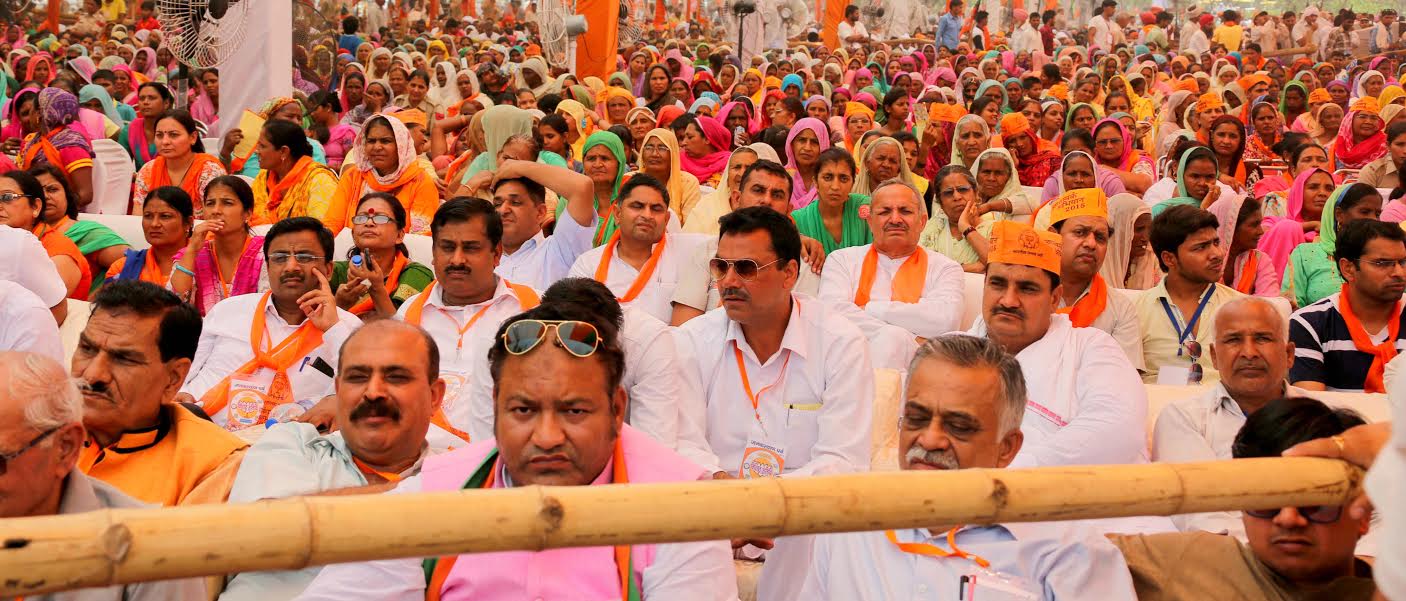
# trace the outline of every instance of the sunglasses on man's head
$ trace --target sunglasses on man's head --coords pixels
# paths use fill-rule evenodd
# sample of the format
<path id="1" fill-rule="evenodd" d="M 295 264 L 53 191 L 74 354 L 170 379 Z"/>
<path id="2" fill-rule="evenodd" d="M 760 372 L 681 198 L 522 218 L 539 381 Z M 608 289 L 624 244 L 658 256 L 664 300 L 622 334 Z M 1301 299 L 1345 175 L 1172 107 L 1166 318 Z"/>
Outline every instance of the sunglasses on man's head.
<path id="1" fill-rule="evenodd" d="M 506 351 L 514 355 L 526 354 L 541 344 L 547 337 L 548 331 L 553 331 L 560 346 L 576 357 L 588 357 L 595 353 L 601 343 L 599 333 L 595 326 L 586 322 L 571 320 L 545 320 L 525 319 L 510 324 L 504 332 L 501 339 Z"/>

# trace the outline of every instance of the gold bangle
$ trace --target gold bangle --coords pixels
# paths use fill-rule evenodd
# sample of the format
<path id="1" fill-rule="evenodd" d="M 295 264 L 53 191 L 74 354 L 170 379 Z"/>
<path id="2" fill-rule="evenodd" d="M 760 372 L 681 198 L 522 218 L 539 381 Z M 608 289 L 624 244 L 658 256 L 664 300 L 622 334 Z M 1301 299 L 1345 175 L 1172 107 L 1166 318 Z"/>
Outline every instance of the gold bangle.
<path id="1" fill-rule="evenodd" d="M 1336 445 L 1339 452 L 1340 456 L 1345 453 L 1345 438 L 1341 435 L 1336 435 L 1329 437 Z"/>

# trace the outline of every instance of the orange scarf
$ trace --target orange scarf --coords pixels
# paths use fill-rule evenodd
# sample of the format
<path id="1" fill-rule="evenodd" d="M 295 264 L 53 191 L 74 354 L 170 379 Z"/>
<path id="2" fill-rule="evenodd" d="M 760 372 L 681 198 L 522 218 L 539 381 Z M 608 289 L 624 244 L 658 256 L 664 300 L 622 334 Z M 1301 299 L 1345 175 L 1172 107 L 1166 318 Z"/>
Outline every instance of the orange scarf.
<path id="1" fill-rule="evenodd" d="M 424 307 L 436 285 L 437 281 L 432 281 L 412 302 L 405 316 L 405 321 L 411 325 L 420 326 L 422 321 Z M 516 297 L 523 312 L 535 307 L 540 303 L 540 299 L 535 291 L 529 287 L 504 281 Z M 460 438 L 466 442 L 471 442 L 469 434 L 452 426 L 444 414 L 442 409 L 437 408 L 431 419 L 431 423 Z M 481 310 L 460 331 L 461 345 L 463 333 L 473 326 L 482 314 Z"/>
<path id="2" fill-rule="evenodd" d="M 642 291 L 650 280 L 664 250 L 667 237 L 667 233 L 655 244 L 650 257 L 643 266 L 625 295 L 618 297 L 621 304 L 633 301 Z M 617 230 L 606 244 L 593 279 L 605 284 L 608 278 L 609 265 L 620 239 L 620 231 Z"/>
<path id="3" fill-rule="evenodd" d="M 925 286 L 928 259 L 925 249 L 920 247 L 901 264 L 891 283 L 891 301 L 916 304 L 920 299 Z M 854 304 L 862 308 L 868 304 L 877 271 L 878 252 L 872 244 L 862 264 L 860 278 L 854 300 Z"/>
<path id="4" fill-rule="evenodd" d="M 1108 292 L 1106 284 L 1101 275 L 1095 274 L 1090 284 L 1089 291 L 1072 306 L 1056 309 L 1056 313 L 1067 314 L 1075 327 L 1089 327 L 1106 309 L 1108 298 Z"/>
<path id="5" fill-rule="evenodd" d="M 266 183 L 268 191 L 268 201 L 266 207 L 267 212 L 274 213 L 281 204 L 284 195 L 302 180 L 305 174 L 312 168 L 313 160 L 307 155 L 298 160 L 284 178 L 280 181 L 272 171 L 268 172 Z"/>
<path id="6" fill-rule="evenodd" d="M 409 232 L 414 221 L 413 217 L 417 212 L 427 217 L 432 216 L 440 201 L 438 191 L 431 180 L 417 163 L 411 163 L 395 181 L 388 185 L 383 185 L 360 168 L 353 167 L 344 173 L 329 204 L 329 208 L 325 222 L 334 235 L 348 226 L 355 215 L 357 204 L 364 194 L 364 189 L 392 194 L 398 198 L 408 215 L 405 231 Z M 425 208 L 417 205 L 425 203 L 434 203 L 431 207 Z"/>
<path id="7" fill-rule="evenodd" d="M 1398 354 L 1395 345 L 1399 334 L 1402 305 L 1400 301 L 1395 303 L 1388 324 L 1388 337 L 1380 344 L 1373 344 L 1363 325 L 1350 306 L 1348 288 L 1348 284 L 1344 284 L 1341 290 L 1339 300 L 1339 310 L 1357 350 L 1372 355 L 1374 358 L 1364 383 L 1364 393 L 1386 393 L 1383 380 L 1385 366 Z"/>
<path id="8" fill-rule="evenodd" d="M 205 153 L 194 153 L 192 161 L 179 186 L 189 194 L 193 200 L 200 198 L 203 192 L 198 185 L 200 177 L 207 163 L 219 164 L 218 160 Z M 151 168 L 145 179 L 148 191 L 161 187 L 175 185 L 171 179 L 166 166 L 166 161 L 164 157 L 158 156 L 150 162 Z"/>
<path id="9" fill-rule="evenodd" d="M 395 291 L 398 287 L 398 282 L 400 274 L 406 267 L 408 260 L 403 254 L 397 252 L 390 270 L 387 274 L 385 280 L 385 286 L 389 295 L 393 296 Z M 368 290 L 367 295 L 357 302 L 349 311 L 355 315 L 360 316 L 370 311 L 374 308 L 374 303 Z"/>
<path id="10" fill-rule="evenodd" d="M 225 408 L 229 401 L 231 377 L 251 375 L 263 368 L 275 370 L 275 376 L 256 423 L 264 423 L 273 407 L 293 401 L 291 386 L 287 373 L 288 368 L 321 346 L 323 341 L 323 332 L 315 327 L 311 320 L 306 320 L 282 342 L 268 351 L 262 350 L 265 345 L 267 308 L 272 291 L 264 293 L 257 306 L 252 320 L 250 339 L 254 357 L 222 380 L 202 397 L 201 405 L 208 415 L 215 415 Z"/>
<path id="11" fill-rule="evenodd" d="M 1247 260 L 1234 286 L 1237 291 L 1246 294 L 1251 294 L 1257 281 L 1257 276 L 1258 252 L 1252 250 L 1250 256 Z"/>
<path id="12" fill-rule="evenodd" d="M 56 147 L 48 139 L 63 129 L 56 129 L 48 135 L 31 134 L 29 138 L 31 142 L 22 159 L 21 168 L 30 168 L 35 165 L 34 161 L 39 152 L 43 152 L 49 164 L 61 170 L 65 170 L 65 166 Z"/>

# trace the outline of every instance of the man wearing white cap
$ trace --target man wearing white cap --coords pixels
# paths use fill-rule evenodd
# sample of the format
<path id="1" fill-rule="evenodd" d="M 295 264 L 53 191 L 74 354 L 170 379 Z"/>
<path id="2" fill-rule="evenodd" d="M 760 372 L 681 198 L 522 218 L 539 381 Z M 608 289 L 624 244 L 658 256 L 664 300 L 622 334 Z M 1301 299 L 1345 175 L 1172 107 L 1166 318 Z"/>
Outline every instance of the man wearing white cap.
<path id="1" fill-rule="evenodd" d="M 1198 19 L 1202 11 L 1198 5 L 1194 4 L 1186 9 L 1184 20 L 1184 24 L 1181 29 L 1178 39 L 1180 40 L 1180 46 L 1179 50 L 1184 54 L 1188 52 L 1188 42 L 1200 28 Z"/>

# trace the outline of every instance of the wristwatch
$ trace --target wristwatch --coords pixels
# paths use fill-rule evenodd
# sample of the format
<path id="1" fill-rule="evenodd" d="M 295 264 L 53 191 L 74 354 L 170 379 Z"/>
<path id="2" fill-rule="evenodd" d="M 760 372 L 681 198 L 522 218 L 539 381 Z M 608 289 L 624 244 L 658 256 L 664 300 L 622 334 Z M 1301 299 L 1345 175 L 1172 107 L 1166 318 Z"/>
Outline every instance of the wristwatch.
<path id="1" fill-rule="evenodd" d="M 962 231 L 962 236 L 964 239 L 968 237 L 973 233 L 977 231 L 977 228 L 969 226 L 969 227 Z"/>

